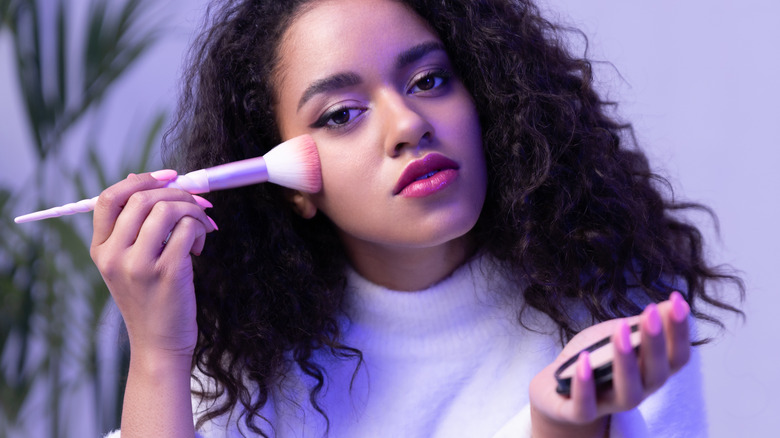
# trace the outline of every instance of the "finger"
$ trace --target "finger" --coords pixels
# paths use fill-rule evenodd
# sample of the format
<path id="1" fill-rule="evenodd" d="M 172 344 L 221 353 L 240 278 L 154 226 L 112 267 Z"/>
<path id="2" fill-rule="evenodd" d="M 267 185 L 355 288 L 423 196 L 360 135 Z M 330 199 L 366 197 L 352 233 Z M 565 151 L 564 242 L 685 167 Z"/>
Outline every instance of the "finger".
<path id="1" fill-rule="evenodd" d="M 673 292 L 670 296 L 669 304 L 667 307 L 666 318 L 663 319 L 666 333 L 667 351 L 671 372 L 676 372 L 689 361 L 691 345 L 689 327 L 689 323 L 690 307 L 683 297 L 679 292 Z"/>
<path id="2" fill-rule="evenodd" d="M 663 323 L 657 305 L 653 303 L 647 306 L 640 317 L 641 339 L 640 357 L 642 381 L 646 395 L 653 392 L 662 386 L 670 374 L 670 369 L 665 336 L 663 328 Z"/>
<path id="3" fill-rule="evenodd" d="M 218 228 L 213 220 L 197 205 L 190 202 L 156 202 L 151 211 L 142 225 L 134 246 L 138 248 L 143 256 L 151 259 L 159 256 L 162 252 L 163 248 L 171 245 L 174 237 L 181 239 L 174 231 L 183 218 L 189 217 L 200 223 L 204 230 L 203 234 L 214 231 Z M 185 230 L 201 232 L 198 230 L 192 230 L 191 225 L 186 225 Z M 202 249 L 202 245 L 195 250 Z"/>
<path id="4" fill-rule="evenodd" d="M 116 224 L 111 236 L 112 244 L 125 248 L 135 243 L 143 225 L 154 208 L 159 204 L 167 202 L 176 202 L 187 203 L 198 209 L 204 209 L 193 196 L 179 189 L 167 188 L 139 191 L 132 194 L 127 201 L 125 207 L 116 220 Z M 175 221 L 170 224 L 169 232 L 173 227 Z"/>
<path id="5" fill-rule="evenodd" d="M 109 237 L 113 231 L 115 222 L 132 194 L 142 190 L 146 190 L 164 187 L 168 181 L 176 176 L 175 171 L 160 171 L 153 174 L 144 174 L 140 175 L 130 174 L 126 179 L 115 184 L 103 191 L 99 197 L 95 206 L 93 217 L 93 233 L 92 246 L 102 245 Z"/>
<path id="6" fill-rule="evenodd" d="M 185 216 L 180 219 L 171 232 L 170 238 L 165 246 L 162 250 L 161 259 L 166 258 L 177 260 L 187 257 L 191 254 L 199 255 L 203 248 L 208 228 L 200 221 L 189 216 Z"/>
<path id="7" fill-rule="evenodd" d="M 630 335 L 630 328 L 624 319 L 617 326 L 612 338 L 614 354 L 613 365 L 613 384 L 614 402 L 620 411 L 631 409 L 640 403 L 644 396 L 644 390 L 637 356 L 634 351 L 631 342 Z"/>
<path id="8" fill-rule="evenodd" d="M 571 399 L 569 404 L 572 410 L 571 414 L 573 419 L 580 424 L 590 423 L 596 419 L 598 414 L 597 410 L 596 389 L 595 382 L 590 361 L 590 354 L 586 351 L 579 353 L 576 366 L 576 370 L 572 379 Z"/>
<path id="9" fill-rule="evenodd" d="M 190 254 L 197 256 L 200 256 L 205 246 L 206 232 L 202 234 L 198 235 L 192 245 L 191 244 Z"/>
<path id="10" fill-rule="evenodd" d="M 204 248 L 206 239 L 206 235 L 209 231 L 208 230 L 202 233 L 198 233 L 195 238 L 190 247 L 189 253 L 196 256 L 200 256 Z M 217 230 L 216 224 L 211 218 L 207 216 L 214 228 L 214 230 Z"/>

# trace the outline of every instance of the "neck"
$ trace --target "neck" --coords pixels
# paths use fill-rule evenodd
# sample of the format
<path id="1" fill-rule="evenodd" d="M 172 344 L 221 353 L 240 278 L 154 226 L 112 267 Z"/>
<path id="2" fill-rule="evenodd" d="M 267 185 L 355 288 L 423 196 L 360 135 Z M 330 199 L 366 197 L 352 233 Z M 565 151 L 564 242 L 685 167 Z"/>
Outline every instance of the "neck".
<path id="1" fill-rule="evenodd" d="M 359 274 L 371 282 L 392 290 L 405 291 L 416 291 L 425 289 L 439 282 L 450 275 L 453 271 L 464 263 L 475 251 L 475 245 L 470 232 L 465 235 L 437 246 L 426 248 L 411 248 L 391 247 L 380 245 L 364 245 L 356 246 L 345 245 L 348 249 L 348 256 L 353 267 Z"/>

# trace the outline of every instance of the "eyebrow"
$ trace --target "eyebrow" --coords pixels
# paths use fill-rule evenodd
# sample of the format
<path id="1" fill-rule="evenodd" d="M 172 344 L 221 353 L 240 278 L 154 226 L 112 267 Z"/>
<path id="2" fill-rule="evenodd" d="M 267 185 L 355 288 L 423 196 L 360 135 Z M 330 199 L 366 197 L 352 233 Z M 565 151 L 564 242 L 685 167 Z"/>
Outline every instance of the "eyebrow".
<path id="1" fill-rule="evenodd" d="M 432 41 L 428 42 L 425 42 L 410 48 L 401 53 L 396 57 L 395 68 L 397 69 L 401 69 L 419 60 L 431 52 L 438 51 L 445 51 L 443 44 L 437 41 Z"/>
<path id="2" fill-rule="evenodd" d="M 353 72 L 342 72 L 316 81 L 307 87 L 299 101 L 297 108 L 298 112 L 303 105 L 316 95 L 321 93 L 325 93 L 347 87 L 354 86 L 360 84 L 362 80 L 359 75 Z M 397 69 L 401 69 L 417 61 L 433 51 L 445 51 L 444 47 L 442 43 L 435 41 L 429 41 L 412 47 L 400 53 L 396 58 L 394 66 Z"/>
<path id="3" fill-rule="evenodd" d="M 297 111 L 308 101 L 317 94 L 332 91 L 343 88 L 360 84 L 362 80 L 356 73 L 348 72 L 339 73 L 316 81 L 309 86 L 304 92 L 298 104 Z"/>

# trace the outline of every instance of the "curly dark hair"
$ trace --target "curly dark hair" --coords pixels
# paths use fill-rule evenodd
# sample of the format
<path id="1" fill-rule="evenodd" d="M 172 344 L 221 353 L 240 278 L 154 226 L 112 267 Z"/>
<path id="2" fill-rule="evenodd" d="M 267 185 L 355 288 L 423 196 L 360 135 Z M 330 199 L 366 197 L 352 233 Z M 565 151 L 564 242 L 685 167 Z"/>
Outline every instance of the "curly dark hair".
<path id="1" fill-rule="evenodd" d="M 591 62 L 568 52 L 566 38 L 574 32 L 545 20 L 531 0 L 403 0 L 436 29 L 458 73 L 473 96 L 480 118 L 488 170 L 487 200 L 474 231 L 485 252 L 502 261 L 518 284 L 523 301 L 517 317 L 529 306 L 548 314 L 558 325 L 562 342 L 574 335 L 582 326 L 561 302 L 582 302 L 595 322 L 640 313 L 641 303 L 662 301 L 677 288 L 683 291 L 695 317 L 720 324 L 701 310 L 701 303 L 740 313 L 738 309 L 714 296 L 709 286 L 724 282 L 735 284 L 741 298 L 745 289 L 740 279 L 723 268 L 710 266 L 704 258 L 701 231 L 680 217 L 680 211 L 705 206 L 675 202 L 666 182 L 651 171 L 645 156 L 635 145 L 630 124 L 620 123 L 608 114 L 613 104 L 601 99 L 593 87 Z M 292 212 L 283 188 L 267 184 L 208 194 L 216 208 L 211 213 L 222 228 L 209 237 L 202 255 L 194 259 L 199 337 L 192 366 L 217 385 L 197 394 L 216 402 L 198 424 L 226 413 L 240 404 L 246 428 L 263 435 L 261 410 L 278 380 L 294 363 L 318 383 L 309 393 L 313 407 L 324 414 L 316 399 L 324 381 L 324 369 L 312 360 L 314 350 L 323 349 L 360 364 L 361 352 L 341 343 L 337 320 L 344 295 L 346 256 L 330 221 L 320 213 L 309 221 Z M 273 81 L 280 39 L 292 20 L 305 8 L 306 0 L 234 0 L 209 13 L 210 21 L 190 54 L 178 115 L 164 142 L 169 156 L 180 170 L 191 170 L 260 155 L 282 141 L 275 122 Z"/>

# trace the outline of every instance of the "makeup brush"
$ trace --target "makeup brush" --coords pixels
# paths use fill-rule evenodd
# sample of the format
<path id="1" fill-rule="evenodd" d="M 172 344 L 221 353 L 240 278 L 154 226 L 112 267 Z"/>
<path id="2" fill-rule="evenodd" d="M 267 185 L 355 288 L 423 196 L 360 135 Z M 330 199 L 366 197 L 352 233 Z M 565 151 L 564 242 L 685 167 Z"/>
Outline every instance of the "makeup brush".
<path id="1" fill-rule="evenodd" d="M 192 194 L 204 193 L 267 182 L 310 193 L 315 193 L 321 190 L 322 183 L 320 163 L 316 145 L 309 135 L 301 135 L 280 144 L 261 157 L 252 158 L 198 170 L 179 176 L 168 183 L 166 187 L 180 188 Z M 90 211 L 94 209 L 98 197 L 96 197 L 28 214 L 15 218 L 16 224 Z"/>

